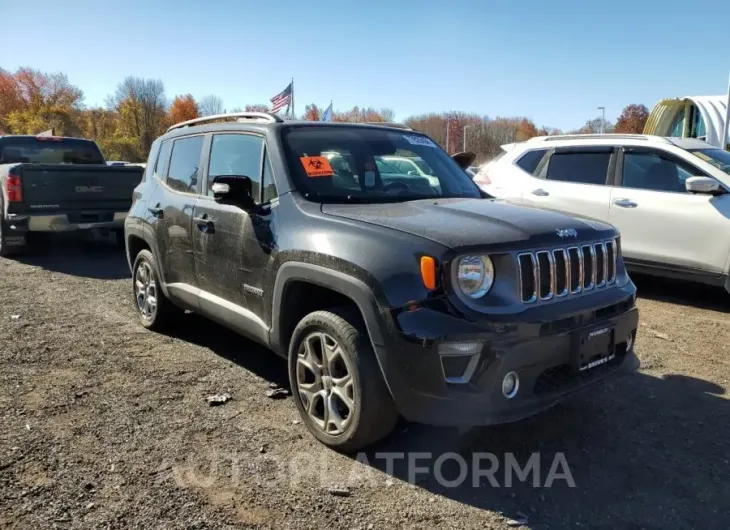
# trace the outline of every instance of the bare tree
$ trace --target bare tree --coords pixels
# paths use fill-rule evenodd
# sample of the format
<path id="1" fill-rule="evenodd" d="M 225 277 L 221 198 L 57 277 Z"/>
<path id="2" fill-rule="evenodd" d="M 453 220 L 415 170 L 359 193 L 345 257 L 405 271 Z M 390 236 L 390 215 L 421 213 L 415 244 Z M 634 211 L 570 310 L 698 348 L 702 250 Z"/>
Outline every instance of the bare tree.
<path id="1" fill-rule="evenodd" d="M 209 95 L 202 98 L 198 103 L 198 108 L 200 116 L 208 116 L 220 114 L 224 112 L 223 102 L 221 98 L 215 95 Z"/>

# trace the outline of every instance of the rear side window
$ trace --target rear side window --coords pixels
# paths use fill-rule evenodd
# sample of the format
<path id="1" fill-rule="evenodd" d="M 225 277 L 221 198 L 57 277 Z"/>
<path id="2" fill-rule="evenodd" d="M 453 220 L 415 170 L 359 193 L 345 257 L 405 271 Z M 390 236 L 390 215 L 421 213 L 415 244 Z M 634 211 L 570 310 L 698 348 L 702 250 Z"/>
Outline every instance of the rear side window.
<path id="1" fill-rule="evenodd" d="M 547 180 L 552 180 L 570 182 L 583 184 L 606 185 L 608 168 L 611 156 L 611 152 L 556 152 L 550 158 L 546 176 Z"/>
<path id="2" fill-rule="evenodd" d="M 170 158 L 170 153 L 172 146 L 172 141 L 169 140 L 162 142 L 159 153 L 155 166 L 154 171 L 154 175 L 161 180 L 164 180 L 168 166 Z"/>
<path id="3" fill-rule="evenodd" d="M 202 148 L 204 137 L 202 136 L 187 137 L 173 141 L 172 151 L 167 178 L 167 185 L 177 191 L 189 193 L 196 193 L 198 188 L 199 172 L 199 167 Z"/>
<path id="4" fill-rule="evenodd" d="M 516 163 L 516 165 L 526 172 L 534 175 L 536 169 L 538 165 L 548 150 L 545 149 L 526 152 L 522 157 L 520 157 Z"/>

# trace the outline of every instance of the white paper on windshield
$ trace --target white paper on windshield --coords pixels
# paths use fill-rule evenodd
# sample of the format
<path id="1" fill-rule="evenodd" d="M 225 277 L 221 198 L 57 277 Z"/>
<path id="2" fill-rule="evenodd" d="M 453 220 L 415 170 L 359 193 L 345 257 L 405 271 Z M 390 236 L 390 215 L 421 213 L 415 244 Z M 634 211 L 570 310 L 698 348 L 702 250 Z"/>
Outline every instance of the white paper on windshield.
<path id="1" fill-rule="evenodd" d="M 435 143 L 427 137 L 414 135 L 404 135 L 405 140 L 409 142 L 410 144 L 415 145 L 420 145 L 430 147 L 437 147 Z"/>
<path id="2" fill-rule="evenodd" d="M 375 172 L 373 171 L 365 171 L 364 174 L 364 186 L 370 188 L 375 186 Z"/>

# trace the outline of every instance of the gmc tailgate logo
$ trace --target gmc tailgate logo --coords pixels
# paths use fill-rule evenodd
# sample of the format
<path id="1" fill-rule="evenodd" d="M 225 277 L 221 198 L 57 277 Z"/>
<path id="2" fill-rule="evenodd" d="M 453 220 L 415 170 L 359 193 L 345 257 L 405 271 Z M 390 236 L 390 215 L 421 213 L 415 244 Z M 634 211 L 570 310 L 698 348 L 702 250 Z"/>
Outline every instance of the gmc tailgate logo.
<path id="1" fill-rule="evenodd" d="M 78 193 L 98 193 L 103 191 L 103 187 L 101 186 L 76 186 L 74 190 Z"/>

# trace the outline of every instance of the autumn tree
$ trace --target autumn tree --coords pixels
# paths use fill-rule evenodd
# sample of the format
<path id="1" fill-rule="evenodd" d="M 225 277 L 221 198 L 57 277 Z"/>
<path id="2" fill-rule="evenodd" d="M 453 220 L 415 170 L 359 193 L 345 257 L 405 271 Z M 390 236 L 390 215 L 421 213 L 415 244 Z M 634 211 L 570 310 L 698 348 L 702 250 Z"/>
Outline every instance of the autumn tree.
<path id="1" fill-rule="evenodd" d="M 168 123 L 171 125 L 194 119 L 199 117 L 199 111 L 198 106 L 194 98 L 191 94 L 186 94 L 188 95 L 176 96 L 173 101 L 168 112 L 167 119 Z"/>
<path id="2" fill-rule="evenodd" d="M 321 117 L 320 111 L 316 104 L 313 103 L 305 106 L 305 110 L 304 114 L 302 118 L 303 120 L 314 121 L 320 121 Z"/>
<path id="3" fill-rule="evenodd" d="M 77 135 L 81 132 L 78 123 L 82 108 L 83 94 L 79 88 L 71 84 L 65 74 L 59 73 L 48 74 L 29 68 L 20 68 L 12 76 L 4 71 L 0 73 L 0 104 L 4 112 L 0 116 L 3 127 L 16 134 L 34 134 L 53 127 L 58 134 Z"/>
<path id="4" fill-rule="evenodd" d="M 14 76 L 10 73 L 0 68 L 0 132 L 4 131 L 9 132 L 9 126 L 7 122 L 7 118 L 12 112 L 20 110 L 24 107 L 24 102 L 21 97 L 19 89 Z"/>
<path id="5" fill-rule="evenodd" d="M 200 116 L 208 116 L 222 114 L 224 111 L 223 102 L 221 98 L 217 96 L 213 95 L 209 95 L 202 98 L 198 103 L 198 112 Z"/>
<path id="6" fill-rule="evenodd" d="M 120 140 L 128 142 L 132 140 L 137 149 L 134 159 L 141 160 L 145 158 L 149 152 L 152 142 L 165 131 L 166 119 L 166 102 L 163 82 L 159 80 L 145 79 L 129 76 L 119 84 L 115 93 L 109 100 L 109 106 L 119 114 L 119 125 L 117 131 Z"/>
<path id="7" fill-rule="evenodd" d="M 649 110 L 644 104 L 630 104 L 624 108 L 615 125 L 615 132 L 620 133 L 640 134 L 643 133 L 645 124 L 649 116 Z"/>

